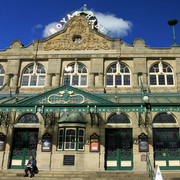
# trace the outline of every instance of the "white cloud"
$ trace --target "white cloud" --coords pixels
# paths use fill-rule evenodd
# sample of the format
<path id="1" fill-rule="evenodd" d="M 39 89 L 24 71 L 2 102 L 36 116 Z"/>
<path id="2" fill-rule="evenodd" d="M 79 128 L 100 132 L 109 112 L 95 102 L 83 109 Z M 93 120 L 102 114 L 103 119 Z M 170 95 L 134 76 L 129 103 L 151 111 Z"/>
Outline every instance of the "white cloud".
<path id="1" fill-rule="evenodd" d="M 99 30 L 101 30 L 103 26 L 104 28 L 102 33 L 107 34 L 108 30 L 112 32 L 111 33 L 110 35 L 113 37 L 122 37 L 127 36 L 130 31 L 131 33 L 132 26 L 132 22 L 124 20 L 121 18 L 116 17 L 114 14 L 104 13 L 98 12 L 94 12 L 94 14 L 96 17 L 100 25 L 99 24 L 99 28 L 98 26 Z M 59 29 L 55 26 L 59 23 L 57 22 L 53 22 L 47 25 L 46 25 L 43 31 L 43 37 L 47 37 L 53 34 L 54 33 L 59 31 L 63 29 L 63 27 L 60 29 Z M 62 24 L 63 26 L 63 23 Z"/>
<path id="2" fill-rule="evenodd" d="M 55 26 L 59 23 L 57 22 L 53 22 L 45 26 L 45 27 L 43 31 L 43 35 L 41 35 L 45 38 L 53 34 L 53 31 L 54 33 L 59 31 L 62 30 L 63 26 L 61 29 L 59 29 Z M 54 29 L 52 32 L 51 29 Z"/>
<path id="3" fill-rule="evenodd" d="M 33 33 L 37 30 L 42 28 L 44 27 L 40 24 L 38 24 L 34 26 L 31 28 L 31 30 Z"/>
<path id="4" fill-rule="evenodd" d="M 114 37 L 115 36 L 119 37 L 123 37 L 128 35 L 128 32 L 130 32 L 132 28 L 132 22 L 124 20 L 121 18 L 119 18 L 112 14 L 105 14 L 98 12 L 94 12 L 95 15 L 98 20 L 98 22 L 106 28 L 111 31 L 111 35 Z"/>

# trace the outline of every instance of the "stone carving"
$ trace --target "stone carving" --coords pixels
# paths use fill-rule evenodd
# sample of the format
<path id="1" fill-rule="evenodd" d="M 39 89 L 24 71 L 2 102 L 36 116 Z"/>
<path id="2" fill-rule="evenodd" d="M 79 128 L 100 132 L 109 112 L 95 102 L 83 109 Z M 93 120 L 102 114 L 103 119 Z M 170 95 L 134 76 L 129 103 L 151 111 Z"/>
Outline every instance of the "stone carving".
<path id="1" fill-rule="evenodd" d="M 103 49 L 101 50 L 106 50 L 110 49 L 110 43 L 106 39 L 95 34 L 94 33 L 89 31 L 90 26 L 85 18 L 80 16 L 81 17 L 75 17 L 74 20 L 73 20 L 69 22 L 67 30 L 62 34 L 49 40 L 43 44 L 43 49 L 46 51 L 55 50 L 59 51 L 60 50 L 98 50 Z M 76 36 L 83 38 L 81 39 L 83 40 L 79 43 L 77 43 L 73 42 L 73 38 Z"/>

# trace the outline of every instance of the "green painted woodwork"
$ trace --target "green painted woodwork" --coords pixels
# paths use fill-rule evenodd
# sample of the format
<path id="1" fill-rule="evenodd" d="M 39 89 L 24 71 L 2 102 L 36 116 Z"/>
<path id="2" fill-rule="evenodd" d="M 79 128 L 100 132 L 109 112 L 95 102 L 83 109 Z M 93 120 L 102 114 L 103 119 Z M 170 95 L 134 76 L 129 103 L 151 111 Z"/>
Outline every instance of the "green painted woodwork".
<path id="1" fill-rule="evenodd" d="M 180 155 L 179 136 L 179 129 L 177 128 L 155 128 L 153 129 L 153 133 L 154 141 L 153 139 L 154 156 L 154 160 L 157 161 L 164 161 L 166 162 L 166 166 L 160 166 L 160 169 L 163 170 L 179 170 L 180 168 L 180 166 L 174 166 L 171 164 L 170 166 L 170 161 L 172 161 L 176 160 L 180 161 Z"/>
<path id="2" fill-rule="evenodd" d="M 12 149 L 11 165 L 10 166 L 11 169 L 24 169 L 26 166 L 26 160 L 29 160 L 29 158 L 32 154 L 36 159 L 36 152 L 38 140 L 38 129 L 15 129 L 13 142 Z M 13 162 L 15 161 L 19 162 L 16 166 Z"/>
<path id="3" fill-rule="evenodd" d="M 132 170 L 133 168 L 133 152 L 132 133 L 132 129 L 106 129 L 106 155 L 105 153 L 106 161 L 106 170 Z M 111 166 L 107 164 L 114 162 L 113 161 L 117 162 L 117 166 L 113 165 Z M 131 164 L 130 166 L 123 166 L 122 163 L 127 163 L 127 162 Z"/>

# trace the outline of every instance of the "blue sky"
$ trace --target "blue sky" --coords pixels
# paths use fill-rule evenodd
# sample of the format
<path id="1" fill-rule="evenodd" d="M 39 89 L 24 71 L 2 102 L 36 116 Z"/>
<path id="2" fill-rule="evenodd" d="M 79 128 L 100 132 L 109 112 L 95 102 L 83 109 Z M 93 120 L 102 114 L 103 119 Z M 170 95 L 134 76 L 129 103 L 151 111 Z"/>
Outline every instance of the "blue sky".
<path id="1" fill-rule="evenodd" d="M 93 0 L 89 1 L 85 0 L 64 0 L 66 1 L 58 0 L 11 0 L 5 1 L 1 0 L 0 9 L 0 21 L 1 25 L 0 32 L 0 49 L 4 49 L 10 46 L 11 42 L 14 40 L 20 40 L 25 46 L 31 43 L 35 39 L 42 39 L 44 30 L 47 25 L 53 22 L 58 22 L 69 13 L 79 9 L 86 3 L 88 9 L 92 9 L 99 15 L 103 16 L 100 23 L 106 27 L 105 24 L 111 25 L 110 20 L 105 17 L 109 18 L 114 17 L 116 21 L 121 20 L 124 22 L 128 22 L 129 26 L 125 29 L 125 33 L 119 33 L 121 24 L 113 29 L 115 32 L 111 35 L 114 37 L 118 37 L 130 45 L 137 38 L 143 38 L 147 44 L 152 47 L 170 47 L 173 43 L 172 27 L 167 24 L 168 20 L 176 18 L 180 21 L 180 0 L 126 0 L 128 1 L 116 0 L 105 1 L 99 0 Z M 175 26 L 177 42 L 180 44 L 180 22 Z M 113 23 L 112 26 L 116 26 Z"/>

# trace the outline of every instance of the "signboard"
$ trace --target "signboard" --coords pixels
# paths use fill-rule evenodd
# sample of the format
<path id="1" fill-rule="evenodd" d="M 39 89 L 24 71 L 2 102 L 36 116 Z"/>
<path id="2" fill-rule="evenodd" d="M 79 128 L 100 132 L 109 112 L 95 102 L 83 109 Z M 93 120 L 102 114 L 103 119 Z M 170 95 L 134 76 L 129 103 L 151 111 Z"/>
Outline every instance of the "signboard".
<path id="1" fill-rule="evenodd" d="M 51 152 L 52 147 L 52 143 L 51 139 L 52 139 L 50 134 L 47 133 L 43 135 L 42 142 L 42 152 Z"/>
<path id="2" fill-rule="evenodd" d="M 141 157 L 141 161 L 147 161 L 147 159 L 146 154 L 142 154 Z"/>
<path id="3" fill-rule="evenodd" d="M 0 133 L 0 151 L 4 151 L 5 149 L 5 135 L 2 133 Z"/>
<path id="4" fill-rule="evenodd" d="M 90 152 L 99 152 L 100 150 L 100 144 L 99 140 L 100 138 L 98 137 L 100 136 L 95 133 L 93 133 L 90 137 Z"/>
<path id="5" fill-rule="evenodd" d="M 64 155 L 63 165 L 72 166 L 74 166 L 75 156 L 73 155 Z"/>
<path id="6" fill-rule="evenodd" d="M 139 146 L 139 152 L 149 152 L 149 145 L 148 140 L 148 136 L 143 133 L 142 134 L 138 136 Z"/>

